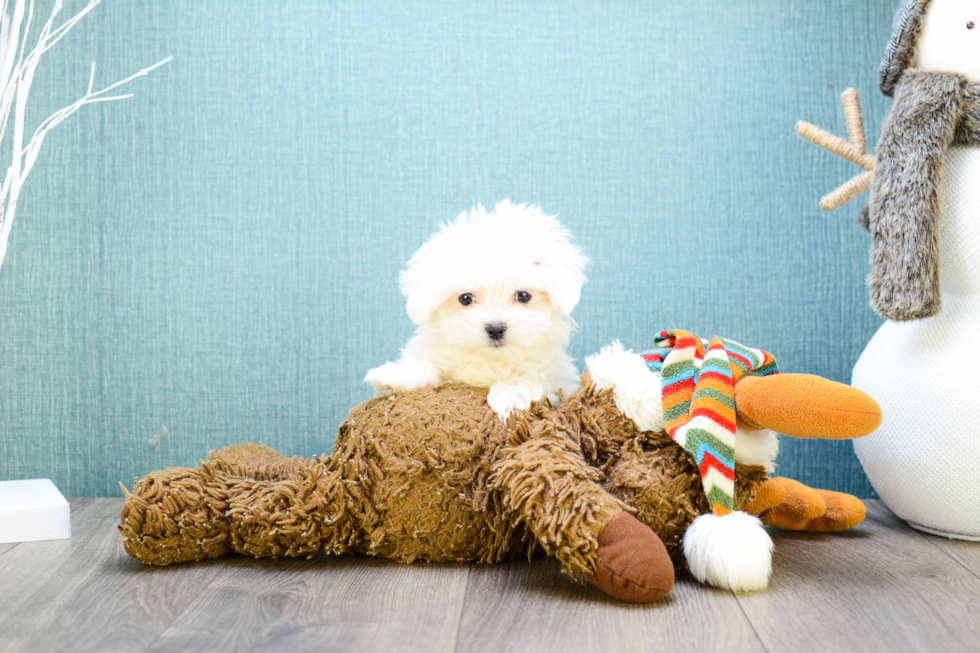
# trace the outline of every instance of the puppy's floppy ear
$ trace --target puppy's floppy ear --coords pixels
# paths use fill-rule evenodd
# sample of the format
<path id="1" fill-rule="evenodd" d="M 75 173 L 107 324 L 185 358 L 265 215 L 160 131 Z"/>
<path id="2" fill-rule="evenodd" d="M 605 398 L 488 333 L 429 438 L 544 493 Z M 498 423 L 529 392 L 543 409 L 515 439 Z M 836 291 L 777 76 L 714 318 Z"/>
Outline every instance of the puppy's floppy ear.
<path id="1" fill-rule="evenodd" d="M 540 268 L 543 280 L 542 287 L 549 295 L 553 306 L 561 315 L 569 316 L 580 301 L 581 291 L 586 281 L 584 270 L 588 263 L 588 259 L 583 256 L 578 248 L 567 243 L 560 254 L 550 257 L 543 257 L 534 263 Z"/>
<path id="2" fill-rule="evenodd" d="M 407 296 L 406 311 L 415 325 L 420 326 L 429 322 L 433 313 L 439 306 L 451 293 L 444 287 L 426 284 L 419 279 L 417 274 L 413 274 L 413 268 L 411 267 L 401 275 L 400 283 L 403 294 Z"/>
<path id="3" fill-rule="evenodd" d="M 467 269 L 466 233 L 474 220 L 487 219 L 486 211 L 481 205 L 468 214 L 460 213 L 455 222 L 443 224 L 440 230 L 417 250 L 400 276 L 399 282 L 402 293 L 407 297 L 406 309 L 409 316 L 417 326 L 425 325 L 439 306 L 456 292 L 461 271 Z"/>
<path id="4" fill-rule="evenodd" d="M 528 207 L 523 205 L 516 208 L 519 213 L 521 227 L 530 241 L 534 242 L 533 272 L 529 273 L 538 280 L 538 286 L 550 295 L 552 306 L 562 315 L 569 316 L 579 302 L 582 288 L 586 281 L 584 273 L 589 261 L 578 247 L 571 242 L 571 236 L 567 229 L 559 223 L 556 216 L 545 215 L 539 207 Z"/>
<path id="5" fill-rule="evenodd" d="M 434 310 L 431 300 L 421 296 L 424 293 L 413 293 L 408 298 L 406 305 L 406 309 L 409 316 L 415 325 L 420 326 L 429 321 Z"/>
<path id="6" fill-rule="evenodd" d="M 557 311 L 565 316 L 569 316 L 580 301 L 581 290 L 585 280 L 583 276 L 582 281 L 578 282 L 572 279 L 559 279 L 547 285 L 545 289 L 548 293 L 551 299 L 552 304 Z"/>

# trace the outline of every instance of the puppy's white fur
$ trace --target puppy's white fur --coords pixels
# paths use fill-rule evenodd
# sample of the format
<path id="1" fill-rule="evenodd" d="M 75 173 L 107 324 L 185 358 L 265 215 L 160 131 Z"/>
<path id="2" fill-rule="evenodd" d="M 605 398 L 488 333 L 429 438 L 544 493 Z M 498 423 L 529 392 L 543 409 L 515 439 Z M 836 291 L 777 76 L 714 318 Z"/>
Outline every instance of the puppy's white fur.
<path id="1" fill-rule="evenodd" d="M 503 201 L 490 214 L 481 206 L 459 216 L 455 222 L 447 224 L 414 254 L 400 280 L 408 314 L 418 328 L 399 359 L 371 370 L 365 378 L 379 396 L 405 392 L 430 384 L 450 381 L 489 389 L 488 402 L 502 419 L 544 396 L 573 391 L 578 383 L 577 370 L 565 350 L 575 325 L 569 316 L 579 301 L 587 260 L 555 217 L 544 214 L 540 208 Z M 495 341 L 488 334 L 487 325 L 505 325 L 504 338 Z M 473 302 L 465 307 L 459 300 L 464 293 L 472 296 Z M 525 304 L 516 298 L 521 290 L 532 296 Z"/>

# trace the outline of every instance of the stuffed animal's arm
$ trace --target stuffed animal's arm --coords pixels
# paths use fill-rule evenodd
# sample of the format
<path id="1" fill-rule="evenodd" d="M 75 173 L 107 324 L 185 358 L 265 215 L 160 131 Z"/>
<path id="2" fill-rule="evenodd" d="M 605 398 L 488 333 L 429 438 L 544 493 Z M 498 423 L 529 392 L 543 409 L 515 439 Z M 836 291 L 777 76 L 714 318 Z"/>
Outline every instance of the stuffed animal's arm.
<path id="1" fill-rule="evenodd" d="M 539 403 L 524 417 L 512 424 L 506 443 L 493 466 L 488 485 L 499 494 L 508 518 L 521 520 L 530 528 L 542 548 L 560 562 L 565 570 L 582 574 L 606 593 L 625 601 L 641 603 L 658 600 L 669 592 L 674 582 L 674 567 L 667 549 L 656 533 L 632 515 L 633 509 L 600 486 L 601 472 L 584 460 L 580 440 L 569 431 L 566 415 L 545 403 Z"/>

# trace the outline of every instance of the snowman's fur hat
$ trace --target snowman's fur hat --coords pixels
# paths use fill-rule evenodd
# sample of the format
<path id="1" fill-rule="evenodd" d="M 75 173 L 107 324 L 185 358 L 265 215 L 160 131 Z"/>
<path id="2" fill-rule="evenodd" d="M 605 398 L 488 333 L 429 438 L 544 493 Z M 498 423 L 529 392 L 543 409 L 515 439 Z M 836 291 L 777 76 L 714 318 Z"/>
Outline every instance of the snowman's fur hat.
<path id="1" fill-rule="evenodd" d="M 902 75 L 914 60 L 916 46 L 918 42 L 924 17 L 932 0 L 902 0 L 895 14 L 892 32 L 879 72 L 879 87 L 886 96 L 892 97 L 897 84 Z"/>

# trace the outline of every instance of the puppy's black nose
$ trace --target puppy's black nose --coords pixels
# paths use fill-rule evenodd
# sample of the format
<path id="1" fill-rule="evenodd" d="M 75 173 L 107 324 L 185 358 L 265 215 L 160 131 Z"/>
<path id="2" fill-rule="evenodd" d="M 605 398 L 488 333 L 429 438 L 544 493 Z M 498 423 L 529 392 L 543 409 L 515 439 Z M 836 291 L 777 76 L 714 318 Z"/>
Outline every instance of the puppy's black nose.
<path id="1" fill-rule="evenodd" d="M 485 329 L 492 341 L 500 341 L 504 336 L 507 328 L 506 324 L 500 323 L 493 323 L 491 324 L 487 324 Z"/>

